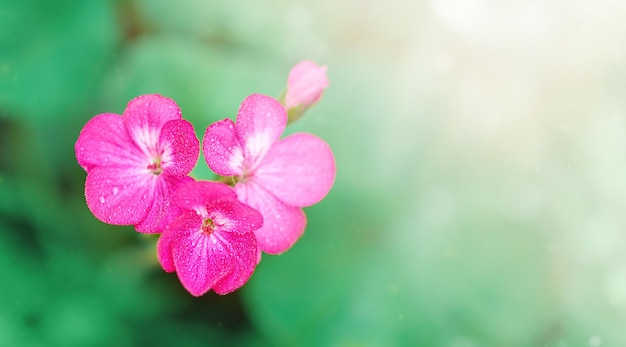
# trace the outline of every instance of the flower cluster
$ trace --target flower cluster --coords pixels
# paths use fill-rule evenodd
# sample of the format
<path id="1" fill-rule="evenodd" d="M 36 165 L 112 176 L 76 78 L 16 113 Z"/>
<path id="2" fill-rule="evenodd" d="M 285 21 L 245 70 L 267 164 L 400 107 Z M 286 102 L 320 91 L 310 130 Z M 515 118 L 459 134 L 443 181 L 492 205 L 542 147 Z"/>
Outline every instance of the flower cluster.
<path id="1" fill-rule="evenodd" d="M 242 102 L 235 121 L 224 119 L 208 126 L 201 142 L 206 163 L 216 174 L 224 177 L 217 181 L 196 180 L 189 175 L 198 161 L 200 144 L 191 123 L 183 119 L 181 110 L 173 100 L 159 95 L 142 95 L 130 101 L 122 115 L 107 113 L 95 116 L 82 129 L 75 145 L 77 162 L 86 171 L 85 194 L 87 206 L 97 219 L 113 225 L 133 225 L 138 232 L 161 234 L 157 243 L 157 257 L 165 272 L 176 272 L 184 288 L 197 297 L 212 289 L 219 294 L 230 293 L 245 284 L 261 259 L 261 253 L 278 254 L 287 250 L 301 237 L 306 225 L 306 217 L 302 208 L 317 203 L 326 196 L 333 184 L 336 170 L 332 150 L 322 139 L 307 133 L 296 133 L 281 139 L 288 122 L 295 120 L 309 107 L 318 101 L 327 85 L 326 69 L 306 60 L 295 66 L 289 74 L 286 91 L 281 98 L 282 103 L 268 96 L 257 94 L 250 95 Z"/>

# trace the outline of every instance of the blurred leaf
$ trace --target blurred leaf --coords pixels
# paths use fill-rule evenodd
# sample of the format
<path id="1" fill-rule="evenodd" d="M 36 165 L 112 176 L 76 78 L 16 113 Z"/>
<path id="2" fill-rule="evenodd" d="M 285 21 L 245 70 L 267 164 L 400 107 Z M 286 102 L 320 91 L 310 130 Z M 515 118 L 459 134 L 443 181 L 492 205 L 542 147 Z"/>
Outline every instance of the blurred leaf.
<path id="1" fill-rule="evenodd" d="M 389 214 L 390 205 L 386 212 L 373 210 L 369 202 L 374 201 L 373 197 L 346 194 L 335 189 L 322 203 L 306 210 L 309 221 L 305 234 L 292 249 L 280 256 L 264 255 L 252 278 L 243 290 L 245 301 L 254 322 L 259 328 L 276 345 L 325 345 L 324 342 L 329 342 L 329 328 L 338 323 L 337 318 L 346 308 L 347 300 L 355 289 L 354 284 L 367 269 L 362 266 L 370 253 L 374 250 L 379 239 L 385 236 L 380 233 Z"/>
<path id="2" fill-rule="evenodd" d="M 137 10 L 146 23 L 148 29 L 172 33 L 219 45 L 227 45 L 250 48 L 257 58 L 266 59 L 262 56 L 270 50 L 274 52 L 281 47 L 281 31 L 283 27 L 279 25 L 267 25 L 270 23 L 279 20 L 281 13 L 267 3 L 243 1 L 239 0 L 226 3 L 221 1 L 183 0 L 175 3 L 165 0 L 138 0 L 136 4 Z"/>
<path id="3" fill-rule="evenodd" d="M 33 256 L 32 251 L 26 247 L 22 243 L 16 242 L 15 238 L 23 231 L 17 229 L 0 214 L 0 266 L 0 272 L 3 278 L 0 287 L 0 343 L 7 346 L 20 345 L 29 345 L 28 341 L 40 338 L 37 329 L 37 323 L 41 316 L 41 308 L 45 303 L 41 294 L 41 288 L 45 288 L 45 283 L 42 277 L 44 273 L 41 267 L 41 259 Z"/>
<path id="4" fill-rule="evenodd" d="M 495 237 L 490 232 L 498 225 L 506 225 L 504 221 L 483 220 L 483 212 L 469 211 L 456 218 L 455 224 L 431 224 L 433 216 L 399 200 L 382 206 L 379 199 L 362 197 L 336 189 L 323 203 L 308 210 L 309 226 L 303 238 L 289 252 L 277 257 L 265 256 L 244 291 L 247 305 L 257 326 L 277 345 L 385 346 L 390 345 L 510 345 L 531 346 L 555 340 L 559 333 L 548 330 L 558 317 L 552 313 L 550 289 L 547 285 L 550 272 L 545 266 L 547 253 L 532 248 L 542 239 L 535 233 L 529 234 L 520 229 L 508 228 Z M 432 231 L 433 226 L 446 229 Z M 347 195 L 353 198 L 349 201 L 343 201 Z"/>
<path id="5" fill-rule="evenodd" d="M 71 0 L 50 2 L 32 1 L 10 2 L 2 5 L 2 16 L 7 19 L 4 23 L 0 41 L 7 45 L 0 52 L 0 107 L 5 112 L 0 117 L 13 117 L 35 121 L 53 121 L 67 117 L 85 108 L 93 98 L 93 93 L 98 82 L 119 41 L 119 35 L 110 1 L 75 1 Z"/>
<path id="6" fill-rule="evenodd" d="M 67 0 L 50 2 L 33 0 L 20 1 L 2 1 L 0 7 L 0 118 L 9 118 L 16 122 L 23 135 L 11 148 L 20 165 L 11 170 L 21 173 L 34 169 L 47 172 L 46 179 L 53 181 L 64 175 L 70 165 L 75 165 L 73 146 L 82 122 L 81 114 L 88 113 L 103 75 L 120 41 L 120 32 L 110 1 L 103 0 L 89 1 Z"/>

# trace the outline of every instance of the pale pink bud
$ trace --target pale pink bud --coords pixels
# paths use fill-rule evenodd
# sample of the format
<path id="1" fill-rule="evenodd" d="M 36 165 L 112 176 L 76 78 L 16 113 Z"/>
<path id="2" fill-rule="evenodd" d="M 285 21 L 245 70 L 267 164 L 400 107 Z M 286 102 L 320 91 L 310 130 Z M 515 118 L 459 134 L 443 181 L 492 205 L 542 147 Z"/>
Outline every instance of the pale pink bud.
<path id="1" fill-rule="evenodd" d="M 329 84 L 326 73 L 327 67 L 318 65 L 311 61 L 302 61 L 294 66 L 289 73 L 286 93 L 284 101 L 284 107 L 288 110 L 295 107 L 299 107 L 307 108 L 311 106 L 319 100 L 324 90 Z"/>

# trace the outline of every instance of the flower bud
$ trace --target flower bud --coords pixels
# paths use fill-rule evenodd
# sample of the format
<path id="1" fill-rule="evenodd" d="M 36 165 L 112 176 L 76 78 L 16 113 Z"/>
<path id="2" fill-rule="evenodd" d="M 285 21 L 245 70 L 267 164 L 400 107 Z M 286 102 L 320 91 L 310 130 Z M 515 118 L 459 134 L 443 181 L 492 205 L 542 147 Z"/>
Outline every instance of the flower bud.
<path id="1" fill-rule="evenodd" d="M 326 73 L 327 67 L 318 65 L 311 61 L 302 61 L 294 66 L 289 73 L 286 91 L 284 95 L 283 104 L 289 115 L 289 120 L 292 121 L 300 117 L 303 112 L 318 101 L 322 94 L 324 89 L 328 86 L 329 82 Z"/>

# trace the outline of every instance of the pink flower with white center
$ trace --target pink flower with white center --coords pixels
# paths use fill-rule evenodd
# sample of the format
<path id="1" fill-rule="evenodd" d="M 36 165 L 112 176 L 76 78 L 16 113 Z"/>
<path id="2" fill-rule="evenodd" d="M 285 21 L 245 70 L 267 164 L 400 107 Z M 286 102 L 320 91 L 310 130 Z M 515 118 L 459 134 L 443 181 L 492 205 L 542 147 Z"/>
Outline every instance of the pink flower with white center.
<path id="1" fill-rule="evenodd" d="M 302 61 L 294 66 L 288 75 L 287 88 L 284 100 L 284 105 L 287 110 L 297 107 L 305 109 L 311 106 L 320 99 L 324 89 L 328 87 L 329 83 L 326 72 L 327 66 L 319 66 L 311 61 Z"/>
<path id="2" fill-rule="evenodd" d="M 263 216 L 263 226 L 255 232 L 260 249 L 266 253 L 275 254 L 282 253 L 291 247 L 303 233 L 306 225 L 306 217 L 302 208 L 316 203 L 323 199 L 329 191 L 334 181 L 336 171 L 334 157 L 330 148 L 322 139 L 307 133 L 296 133 L 279 140 L 286 126 L 287 120 L 286 112 L 279 102 L 268 96 L 253 94 L 245 99 L 240 107 L 235 124 L 228 118 L 208 126 L 203 139 L 203 147 L 205 159 L 209 167 L 218 174 L 224 176 L 234 176 L 236 183 L 234 187 L 240 200 L 260 211 Z"/>
<path id="3" fill-rule="evenodd" d="M 192 125 L 182 118 L 180 109 L 173 100 L 157 95 L 142 95 L 130 101 L 122 115 L 108 113 L 95 116 L 82 129 L 75 145 L 76 157 L 79 164 L 87 173 L 85 188 L 86 204 L 96 218 L 106 223 L 118 225 L 134 225 L 137 231 L 145 233 L 155 233 L 163 231 L 166 226 L 179 212 L 179 208 L 171 203 L 171 194 L 182 184 L 194 180 L 187 175 L 194 167 L 199 155 L 199 141 L 196 136 Z"/>
<path id="4" fill-rule="evenodd" d="M 237 195 L 228 185 L 216 182 L 201 181 L 189 183 L 181 187 L 173 196 L 173 202 L 183 210 L 178 217 L 170 223 L 162 234 L 157 244 L 158 259 L 166 272 L 176 272 L 183 286 L 194 296 L 200 296 L 212 289 L 219 294 L 227 294 L 239 288 L 247 282 L 256 267 L 259 252 L 254 231 L 263 225 L 263 219 L 259 212 L 237 200 Z"/>

